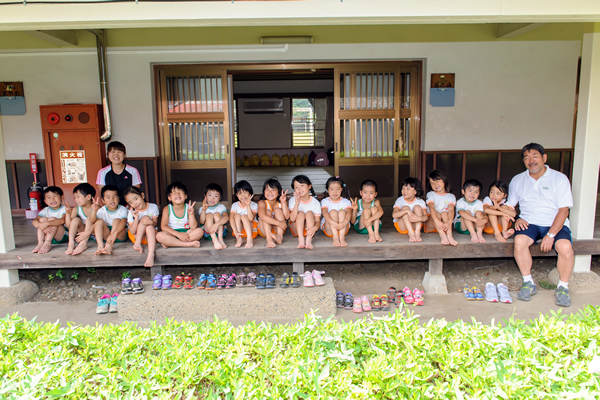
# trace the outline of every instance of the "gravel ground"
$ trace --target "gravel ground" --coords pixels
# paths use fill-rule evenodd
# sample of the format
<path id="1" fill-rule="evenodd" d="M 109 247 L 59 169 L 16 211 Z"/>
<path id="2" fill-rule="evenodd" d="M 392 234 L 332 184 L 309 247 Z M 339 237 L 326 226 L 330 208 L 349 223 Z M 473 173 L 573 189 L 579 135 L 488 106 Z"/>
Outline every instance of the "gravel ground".
<path id="1" fill-rule="evenodd" d="M 102 294 L 119 292 L 121 281 L 125 274 L 130 274 L 131 278 L 140 277 L 145 281 L 150 279 L 149 270 L 144 268 L 104 268 L 95 270 L 77 269 L 65 269 L 60 272 L 65 276 L 61 279 L 57 274 L 58 270 L 32 270 L 20 271 L 20 278 L 30 280 L 36 283 L 40 289 L 31 302 L 95 300 Z M 391 285 L 400 290 L 405 286 L 422 289 L 421 283 L 427 268 L 427 261 L 406 261 L 404 262 L 381 262 L 344 264 L 340 263 L 328 264 L 306 264 L 306 270 L 326 270 L 326 276 L 333 278 L 337 290 L 356 294 L 379 293 L 384 294 Z M 444 270 L 449 292 L 459 292 L 465 285 L 478 287 L 483 291 L 486 282 L 505 283 L 511 291 L 518 291 L 522 281 L 520 273 L 513 259 L 460 259 L 444 261 Z M 183 272 L 198 277 L 200 273 L 212 272 L 218 274 L 226 274 L 253 271 L 257 273 L 273 273 L 278 277 L 285 271 L 291 272 L 291 265 L 267 264 L 269 265 L 250 265 L 242 267 L 171 267 L 166 270 L 174 276 Z M 536 282 L 549 281 L 548 275 L 555 266 L 556 258 L 539 258 L 534 260 L 533 277 Z M 592 257 L 592 271 L 600 275 L 600 257 Z M 78 272 L 77 279 L 71 278 Z M 51 281 L 49 275 L 54 277 Z"/>

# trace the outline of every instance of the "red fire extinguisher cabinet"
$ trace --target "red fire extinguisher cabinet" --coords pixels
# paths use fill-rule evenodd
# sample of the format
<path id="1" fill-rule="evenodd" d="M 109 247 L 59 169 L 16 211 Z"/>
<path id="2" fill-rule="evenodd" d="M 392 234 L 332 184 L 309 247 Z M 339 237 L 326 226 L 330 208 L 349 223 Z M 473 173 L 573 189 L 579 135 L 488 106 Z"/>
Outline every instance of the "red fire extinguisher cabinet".
<path id="1" fill-rule="evenodd" d="M 87 182 L 95 186 L 97 171 L 106 165 L 106 155 L 105 144 L 100 140 L 100 136 L 103 131 L 103 119 L 101 106 L 96 104 L 69 104 L 67 105 L 46 105 L 40 106 L 40 111 L 48 185 L 60 186 L 64 192 L 64 198 L 71 206 L 75 206 L 72 189 L 79 183 Z"/>

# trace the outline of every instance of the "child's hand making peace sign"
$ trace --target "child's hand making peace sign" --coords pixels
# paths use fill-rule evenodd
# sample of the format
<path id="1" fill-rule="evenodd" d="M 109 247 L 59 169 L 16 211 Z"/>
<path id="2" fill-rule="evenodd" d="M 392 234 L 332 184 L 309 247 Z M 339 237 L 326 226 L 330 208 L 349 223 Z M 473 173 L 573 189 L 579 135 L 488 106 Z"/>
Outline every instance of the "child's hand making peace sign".
<path id="1" fill-rule="evenodd" d="M 195 211 L 194 208 L 196 202 L 189 201 L 188 206 L 188 215 L 192 214 L 193 215 Z M 208 208 L 208 204 L 206 203 L 206 199 L 204 199 L 203 204 L 203 209 L 205 209 L 206 210 Z M 204 206 L 205 202 L 206 204 L 206 209 Z"/>
<path id="2" fill-rule="evenodd" d="M 358 211 L 358 205 L 357 198 L 352 199 L 354 200 L 351 199 L 351 202 L 353 211 Z"/>
<path id="3" fill-rule="evenodd" d="M 287 189 L 284 193 L 283 191 L 280 197 L 280 203 L 283 203 L 287 201 L 287 195 L 288 191 Z"/>

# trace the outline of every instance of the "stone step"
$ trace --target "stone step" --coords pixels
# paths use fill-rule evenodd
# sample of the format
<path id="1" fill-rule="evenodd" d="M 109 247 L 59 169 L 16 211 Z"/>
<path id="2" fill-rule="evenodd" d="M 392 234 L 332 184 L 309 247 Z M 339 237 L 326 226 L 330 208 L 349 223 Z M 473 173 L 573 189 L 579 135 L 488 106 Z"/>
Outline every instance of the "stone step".
<path id="1" fill-rule="evenodd" d="M 244 319 L 285 318 L 300 319 L 313 310 L 315 314 L 325 318 L 336 313 L 335 297 L 336 293 L 332 278 L 324 277 L 325 286 L 306 288 L 280 288 L 259 290 L 255 288 L 237 287 L 233 289 L 213 290 L 209 291 L 205 290 L 191 289 L 152 290 L 152 281 L 144 282 L 145 293 L 130 295 L 120 295 L 118 299 L 118 311 L 119 319 L 125 321 L 146 321 L 163 320 L 167 318 L 173 318 L 178 321 L 198 321 L 213 320 L 215 316 L 221 319 L 235 320 Z"/>

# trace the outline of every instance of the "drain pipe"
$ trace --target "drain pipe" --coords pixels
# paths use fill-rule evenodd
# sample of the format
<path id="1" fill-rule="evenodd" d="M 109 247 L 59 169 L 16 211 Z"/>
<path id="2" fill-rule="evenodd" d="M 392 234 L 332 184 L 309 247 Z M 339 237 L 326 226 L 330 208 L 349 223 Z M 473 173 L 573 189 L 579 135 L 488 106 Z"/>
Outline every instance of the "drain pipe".
<path id="1" fill-rule="evenodd" d="M 96 36 L 97 51 L 99 75 L 104 120 L 105 132 L 99 137 L 103 141 L 110 141 L 113 135 L 111 119 L 109 95 L 108 74 L 108 69 L 106 59 L 106 35 L 104 30 L 87 30 Z"/>

